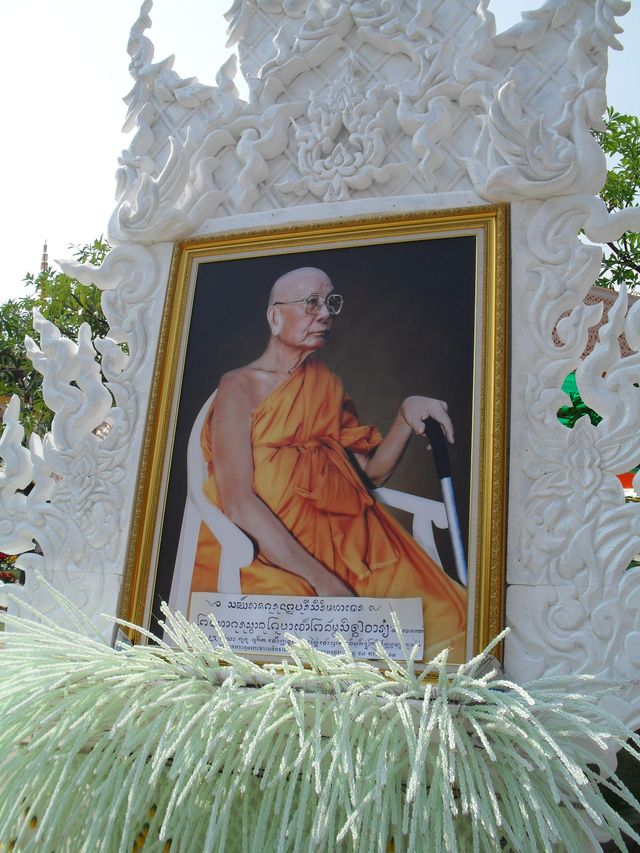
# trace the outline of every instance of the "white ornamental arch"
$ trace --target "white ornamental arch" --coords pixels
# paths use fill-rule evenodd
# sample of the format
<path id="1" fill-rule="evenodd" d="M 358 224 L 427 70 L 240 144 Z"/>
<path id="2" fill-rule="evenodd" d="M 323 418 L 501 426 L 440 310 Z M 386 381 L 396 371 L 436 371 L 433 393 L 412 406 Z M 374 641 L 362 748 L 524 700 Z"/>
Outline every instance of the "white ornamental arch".
<path id="1" fill-rule="evenodd" d="M 0 448 L 0 549 L 16 553 L 38 544 L 42 553 L 25 553 L 18 563 L 29 572 L 21 600 L 59 617 L 52 602 L 31 580 L 35 568 L 90 616 L 116 612 L 121 588 L 156 347 L 174 242 L 197 235 L 374 213 L 422 211 L 499 202 L 510 203 L 512 312 L 510 449 L 507 568 L 507 619 L 515 627 L 506 643 L 506 668 L 515 680 L 563 672 L 585 672 L 623 681 L 629 686 L 610 701 L 626 723 L 640 725 L 640 572 L 625 569 L 640 546 L 640 506 L 626 504 L 616 476 L 640 460 L 640 309 L 621 293 L 590 357 L 580 362 L 589 328 L 598 321 L 600 309 L 582 302 L 599 269 L 601 249 L 578 238 L 580 229 L 596 244 L 640 228 L 638 211 L 610 216 L 596 196 L 607 172 L 603 155 L 591 134 L 604 112 L 607 50 L 620 48 L 618 19 L 629 7 L 623 0 L 549 0 L 510 30 L 497 34 L 488 0 L 321 0 L 235 0 L 226 17 L 250 96 L 241 100 L 234 85 L 235 58 L 223 64 L 213 86 L 179 76 L 171 58 L 156 60 L 149 35 L 152 0 L 144 0 L 127 45 L 134 86 L 127 98 L 131 143 L 118 162 L 117 201 L 107 232 L 113 248 L 100 269 L 66 262 L 65 271 L 101 288 L 110 337 L 92 340 L 86 328 L 74 343 L 43 319 L 38 320 L 39 343 L 27 342 L 34 366 L 43 374 L 45 399 L 55 414 L 50 434 L 24 447 L 17 400 L 8 407 Z M 562 377 L 577 368 L 583 398 L 604 417 L 597 428 L 583 419 L 569 432 L 556 421 Z M 622 360 L 616 338 L 623 331 L 634 353 Z"/>

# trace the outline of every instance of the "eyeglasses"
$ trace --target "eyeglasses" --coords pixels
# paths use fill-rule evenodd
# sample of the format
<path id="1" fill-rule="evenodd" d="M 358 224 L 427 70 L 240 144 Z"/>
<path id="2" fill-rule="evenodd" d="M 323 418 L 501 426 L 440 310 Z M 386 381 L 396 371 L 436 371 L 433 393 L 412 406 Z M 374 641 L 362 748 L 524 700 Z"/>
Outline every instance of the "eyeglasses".
<path id="1" fill-rule="evenodd" d="M 296 300 L 274 302 L 273 305 L 285 305 L 299 303 L 305 303 L 305 312 L 309 314 L 318 314 L 321 310 L 323 305 L 326 305 L 327 310 L 330 315 L 336 315 L 341 312 L 343 305 L 343 298 L 341 294 L 332 293 L 325 297 L 317 294 L 313 294 L 304 298 Z"/>

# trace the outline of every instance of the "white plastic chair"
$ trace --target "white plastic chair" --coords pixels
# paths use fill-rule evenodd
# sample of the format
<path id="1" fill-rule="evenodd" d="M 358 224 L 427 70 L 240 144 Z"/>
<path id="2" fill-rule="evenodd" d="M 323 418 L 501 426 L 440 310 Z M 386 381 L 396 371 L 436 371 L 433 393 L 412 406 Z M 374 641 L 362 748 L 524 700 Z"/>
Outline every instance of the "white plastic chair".
<path id="1" fill-rule="evenodd" d="M 254 557 L 254 544 L 238 527 L 207 499 L 202 489 L 208 473 L 201 446 L 201 434 L 210 408 L 216 396 L 217 389 L 204 404 L 197 416 L 190 434 L 187 451 L 187 495 L 169 601 L 170 608 L 188 613 L 193 570 L 201 521 L 205 523 L 220 544 L 221 554 L 218 575 L 218 591 L 226 593 L 241 593 L 240 569 L 250 564 Z M 373 494 L 380 503 L 409 512 L 413 517 L 412 530 L 414 539 L 435 562 L 441 566 L 441 561 L 435 544 L 433 526 L 444 529 L 448 526 L 445 506 L 442 502 L 383 487 L 374 490 Z"/>

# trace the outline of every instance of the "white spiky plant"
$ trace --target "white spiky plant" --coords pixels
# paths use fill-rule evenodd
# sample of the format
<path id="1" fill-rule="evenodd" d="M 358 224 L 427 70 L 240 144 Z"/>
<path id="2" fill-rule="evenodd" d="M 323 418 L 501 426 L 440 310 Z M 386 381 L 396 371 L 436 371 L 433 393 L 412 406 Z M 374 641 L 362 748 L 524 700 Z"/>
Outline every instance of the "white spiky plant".
<path id="1" fill-rule="evenodd" d="M 580 692 L 581 678 L 546 679 L 521 688 L 492 672 L 480 676 L 481 656 L 447 674 L 445 653 L 434 659 L 422 674 L 417 674 L 410 653 L 405 667 L 385 656 L 386 671 L 354 660 L 347 649 L 337 657 L 318 652 L 303 640 L 290 638 L 290 660 L 278 666 L 259 666 L 231 652 L 222 635 L 216 649 L 198 628 L 164 609 L 165 630 L 172 643 L 111 649 L 75 610 L 78 632 L 64 630 L 38 614 L 34 620 L 11 617 L 0 658 L 0 849 L 27 851 L 184 851 L 388 851 L 539 851 L 561 849 L 577 853 L 599 848 L 595 832 L 605 829 L 624 850 L 623 832 L 639 844 L 640 838 L 607 803 L 598 785 L 611 789 L 636 809 L 640 807 L 624 785 L 598 765 L 611 741 L 639 756 L 631 732 Z"/>

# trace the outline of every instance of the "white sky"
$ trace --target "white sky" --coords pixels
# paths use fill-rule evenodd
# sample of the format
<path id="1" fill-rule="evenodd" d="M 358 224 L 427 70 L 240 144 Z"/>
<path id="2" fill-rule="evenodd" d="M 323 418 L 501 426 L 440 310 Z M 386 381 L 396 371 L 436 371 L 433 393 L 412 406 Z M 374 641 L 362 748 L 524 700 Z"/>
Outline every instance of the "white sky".
<path id="1" fill-rule="evenodd" d="M 0 79 L 4 80 L 2 98 L 5 104 L 0 140 L 5 198 L 1 229 L 0 301 L 26 293 L 22 280 L 27 271 L 38 272 L 44 238 L 48 239 L 50 259 L 70 257 L 69 244 L 88 243 L 105 231 L 113 208 L 118 154 L 128 146 L 128 137 L 120 133 L 126 109 L 122 99 L 132 87 L 126 51 L 129 29 L 138 16 L 139 0 L 0 0 Z M 183 77 L 197 76 L 202 83 L 210 84 L 230 52 L 224 47 L 226 22 L 222 17 L 232 0 L 156 0 L 151 15 L 153 25 L 148 34 L 154 44 L 156 61 L 175 53 L 175 70 Z M 640 114 L 640 52 L 632 47 L 640 45 L 640 0 L 633 0 L 631 11 L 618 21 L 626 30 L 619 38 L 628 50 L 610 54 L 609 102 L 622 112 Z M 521 11 L 542 5 L 534 0 L 490 0 L 499 32 L 519 21 Z"/>

